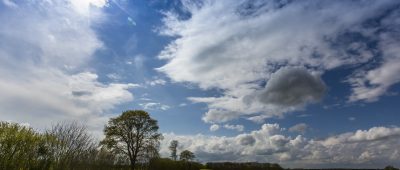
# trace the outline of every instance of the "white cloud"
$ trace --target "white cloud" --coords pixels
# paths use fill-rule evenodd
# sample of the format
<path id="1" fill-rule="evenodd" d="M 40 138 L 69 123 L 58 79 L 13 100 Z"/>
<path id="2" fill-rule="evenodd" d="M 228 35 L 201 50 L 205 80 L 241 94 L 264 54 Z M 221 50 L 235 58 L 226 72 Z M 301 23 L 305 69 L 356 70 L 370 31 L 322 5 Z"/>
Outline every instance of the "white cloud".
<path id="1" fill-rule="evenodd" d="M 357 74 L 349 78 L 348 83 L 349 81 L 353 88 L 352 90 L 353 92 L 349 99 L 350 102 L 359 101 L 373 102 L 378 100 L 380 96 L 385 95 L 391 86 L 400 82 L 400 75 L 398 74 L 400 71 L 400 49 L 398 48 L 400 45 L 400 32 L 397 30 L 400 26 L 400 22 L 399 20 L 400 14 L 399 10 L 393 10 L 393 12 L 388 13 L 388 16 L 384 18 L 380 21 L 380 27 L 384 27 L 386 31 L 378 32 L 374 34 L 378 40 L 378 48 L 381 50 L 382 60 L 378 66 L 372 69 L 363 69 Z M 373 26 L 372 30 L 379 29 Z"/>
<path id="2" fill-rule="evenodd" d="M 220 110 L 216 110 L 212 109 L 205 113 L 205 114 L 203 118 L 202 117 L 203 121 L 204 121 L 208 123 L 219 123 L 226 122 L 232 120 L 236 118 L 238 113 L 236 113 L 236 114 L 229 111 Z"/>
<path id="3" fill-rule="evenodd" d="M 15 2 L 12 1 L 14 0 L 2 0 L 2 1 L 6 6 L 14 8 L 18 6 Z"/>
<path id="4" fill-rule="evenodd" d="M 29 122 L 35 127 L 45 127 L 57 121 L 66 120 L 70 120 L 89 121 L 88 126 L 99 125 L 95 123 L 90 120 L 101 120 L 97 118 L 104 117 L 103 114 L 115 107 L 116 105 L 133 100 L 133 95 L 127 90 L 137 86 L 134 84 L 104 84 L 97 81 L 97 75 L 92 73 L 86 72 L 73 75 L 68 75 L 56 70 L 41 70 L 37 69 L 38 72 L 32 72 L 28 75 L 21 77 L 10 79 L 3 79 L 0 84 L 1 89 L 0 91 L 1 95 L 0 99 L 1 105 L 0 109 L 1 119 L 8 119 L 20 122 Z M 104 124 L 106 120 L 101 119 Z M 100 128 L 104 125 L 102 125 L 96 128 Z M 28 77 L 30 75 L 35 77 Z"/>
<path id="5" fill-rule="evenodd" d="M 168 145 L 170 140 L 178 140 L 182 148 L 193 151 L 198 159 L 205 162 L 210 161 L 248 161 L 271 162 L 277 162 L 286 167 L 308 168 L 313 167 L 361 167 L 380 168 L 389 164 L 398 166 L 399 150 L 400 128 L 396 127 L 374 127 L 367 130 L 359 130 L 355 132 L 349 132 L 329 137 L 325 139 L 307 139 L 299 135 L 295 137 L 281 135 L 285 130 L 277 124 L 264 124 L 260 129 L 230 137 L 223 136 L 219 137 L 215 136 L 197 135 L 188 135 L 164 134 L 165 138 L 162 142 L 161 154 L 165 156 L 169 155 Z"/>
<path id="6" fill-rule="evenodd" d="M 244 131 L 244 126 L 242 125 L 237 125 L 225 124 L 223 127 L 226 129 L 232 130 L 236 130 L 236 131 L 240 132 Z"/>
<path id="7" fill-rule="evenodd" d="M 213 132 L 218 130 L 220 128 L 219 125 L 215 124 L 214 124 L 212 125 L 211 125 L 209 129 L 211 130 L 209 131 L 213 131 Z"/>
<path id="8" fill-rule="evenodd" d="M 367 71 L 363 71 L 356 76 L 352 77 L 348 80 L 353 87 L 352 91 L 353 91 L 352 95 L 348 98 L 350 102 L 359 101 L 373 102 L 378 100 L 380 96 L 384 95 L 388 90 L 391 86 L 399 82 L 400 82 L 400 77 L 398 73 L 400 72 L 400 54 L 398 59 L 391 59 L 377 68 Z M 362 77 L 360 74 L 367 75 Z"/>
<path id="9" fill-rule="evenodd" d="M 87 16 L 90 15 L 93 10 L 91 10 L 91 7 L 94 7 L 101 8 L 107 5 L 108 1 L 109 0 L 69 0 L 74 10 L 79 13 L 79 14 Z"/>
<path id="10" fill-rule="evenodd" d="M 395 1 L 295 1 L 291 2 L 271 1 L 231 1 L 227 0 L 199 2 L 184 1 L 184 10 L 190 14 L 190 18 L 181 19 L 180 16 L 170 11 L 165 13 L 164 27 L 160 29 L 160 34 L 178 37 L 173 41 L 159 54 L 159 58 L 167 60 L 167 64 L 157 69 L 165 74 L 175 82 L 189 82 L 197 85 L 204 90 L 214 88 L 222 90 L 222 97 L 194 97 L 188 98 L 194 102 L 202 102 L 207 104 L 209 109 L 202 118 L 207 122 L 223 122 L 242 117 L 259 122 L 263 122 L 265 118 L 276 116 L 281 117 L 286 113 L 296 110 L 303 109 L 306 104 L 315 102 L 322 98 L 325 87 L 319 77 L 324 72 L 341 66 L 372 62 L 376 59 L 383 58 L 383 64 L 376 71 L 371 70 L 366 76 L 352 77 L 357 83 L 351 81 L 353 92 L 350 97 L 350 101 L 375 99 L 383 94 L 394 84 L 399 82 L 398 75 L 392 75 L 398 72 L 397 60 L 388 58 L 389 53 L 396 58 L 397 54 L 396 47 L 399 40 L 388 41 L 384 33 L 376 35 L 375 30 L 385 30 L 396 35 L 397 13 L 385 18 L 385 22 L 377 26 L 370 26 L 367 22 L 386 12 L 399 3 Z M 269 84 L 274 73 L 284 72 L 278 70 L 283 67 L 290 68 L 307 68 L 307 70 L 287 75 L 304 84 L 301 88 L 288 88 L 300 94 L 293 96 L 283 93 L 276 93 L 281 100 L 277 102 L 268 97 L 260 102 L 256 100 L 256 96 L 264 95 L 269 96 L 263 88 L 265 83 Z M 378 41 L 378 47 L 370 47 L 371 41 Z M 379 51 L 386 51 L 383 57 L 379 55 Z M 317 90 L 307 87 L 314 84 Z M 382 29 L 384 27 L 393 27 L 392 30 Z M 305 90 L 311 94 L 305 94 L 300 90 Z M 290 103 L 281 103 L 286 101 Z"/>
<path id="11" fill-rule="evenodd" d="M 151 102 L 147 103 L 140 103 L 139 105 L 143 107 L 144 110 L 167 110 L 171 108 L 170 106 L 163 104 L 155 102 Z"/>
<path id="12" fill-rule="evenodd" d="M 161 85 L 165 85 L 167 82 L 163 79 L 156 78 L 158 79 L 150 80 L 151 81 L 146 81 L 146 84 L 152 86 Z"/>
<path id="13" fill-rule="evenodd" d="M 96 35 L 95 31 L 91 29 L 90 21 L 101 21 L 103 17 L 101 7 L 105 6 L 105 1 L 57 1 L 40 0 L 31 2 L 19 1 L 16 8 L 3 8 L 0 12 L 0 61 L 0 119 L 23 123 L 28 122 L 32 127 L 41 128 L 48 126 L 57 121 L 66 120 L 76 120 L 85 122 L 97 136 L 109 117 L 109 111 L 119 104 L 133 100 L 133 96 L 129 90 L 138 86 L 134 84 L 128 84 L 116 83 L 106 84 L 98 81 L 98 76 L 93 70 L 86 68 L 96 50 L 103 48 L 103 44 Z M 80 6 L 89 12 L 90 16 L 80 12 Z M 96 8 L 88 8 L 94 4 Z"/>
<path id="14" fill-rule="evenodd" d="M 368 130 L 358 130 L 354 133 L 355 134 L 347 139 L 350 141 L 368 141 L 384 139 L 395 136 L 400 136 L 400 128 L 396 128 L 378 127 L 374 127 Z"/>

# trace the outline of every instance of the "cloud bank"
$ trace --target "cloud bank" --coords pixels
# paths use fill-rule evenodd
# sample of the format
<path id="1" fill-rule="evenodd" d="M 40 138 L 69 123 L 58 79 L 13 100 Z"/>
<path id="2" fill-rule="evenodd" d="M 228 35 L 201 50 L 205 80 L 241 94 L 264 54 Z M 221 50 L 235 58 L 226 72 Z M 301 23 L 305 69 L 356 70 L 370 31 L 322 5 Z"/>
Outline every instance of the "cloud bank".
<path id="1" fill-rule="evenodd" d="M 175 82 L 188 82 L 197 85 L 203 89 L 222 89 L 222 95 L 218 97 L 190 97 L 189 100 L 196 103 L 207 103 L 209 110 L 204 114 L 203 121 L 211 123 L 224 122 L 240 118 L 245 118 L 257 122 L 261 122 L 270 117 L 283 117 L 286 113 L 302 109 L 309 104 L 317 102 L 322 99 L 327 87 L 320 77 L 324 72 L 344 66 L 353 67 L 355 71 L 344 81 L 351 87 L 347 102 L 370 102 L 377 101 L 381 96 L 386 95 L 392 86 L 400 81 L 398 73 L 400 68 L 398 47 L 400 42 L 398 29 L 399 23 L 399 2 L 386 0 L 380 1 L 234 1 L 225 0 L 201 2 L 185 0 L 182 7 L 184 14 L 172 11 L 165 12 L 164 26 L 158 30 L 161 35 L 171 36 L 176 38 L 159 54 L 159 58 L 168 62 L 157 70 L 164 73 Z"/>
<path id="2" fill-rule="evenodd" d="M 161 154 L 167 156 L 169 155 L 168 145 L 171 140 L 178 140 L 182 150 L 188 149 L 194 152 L 196 156 L 199 160 L 204 162 L 213 161 L 243 161 L 276 162 L 281 164 L 285 167 L 307 168 L 318 167 L 318 168 L 325 167 L 356 167 L 381 168 L 388 165 L 400 166 L 398 159 L 400 155 L 400 127 L 375 127 L 365 130 L 360 130 L 331 136 L 324 139 L 308 139 L 300 135 L 294 137 L 283 135 L 286 130 L 282 128 L 277 124 L 263 124 L 260 129 L 230 137 L 223 136 L 219 137 L 215 136 L 197 135 L 186 135 L 164 134 L 165 138 L 162 143 Z"/>

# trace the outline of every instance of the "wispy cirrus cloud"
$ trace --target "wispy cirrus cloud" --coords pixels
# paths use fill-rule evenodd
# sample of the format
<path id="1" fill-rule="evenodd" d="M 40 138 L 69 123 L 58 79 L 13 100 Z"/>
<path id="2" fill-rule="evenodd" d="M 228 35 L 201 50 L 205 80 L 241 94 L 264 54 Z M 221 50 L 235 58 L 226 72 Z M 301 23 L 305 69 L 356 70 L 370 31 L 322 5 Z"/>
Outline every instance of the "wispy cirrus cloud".
<path id="1" fill-rule="evenodd" d="M 140 103 L 139 105 L 143 107 L 144 110 L 167 110 L 171 108 L 171 107 L 165 104 L 163 104 L 156 102 L 149 102 L 147 103 Z"/>
<path id="2" fill-rule="evenodd" d="M 303 134 L 309 129 L 309 126 L 307 124 L 303 123 L 299 123 L 299 124 L 294 125 L 288 129 L 290 133 L 291 132 L 295 132 Z"/>

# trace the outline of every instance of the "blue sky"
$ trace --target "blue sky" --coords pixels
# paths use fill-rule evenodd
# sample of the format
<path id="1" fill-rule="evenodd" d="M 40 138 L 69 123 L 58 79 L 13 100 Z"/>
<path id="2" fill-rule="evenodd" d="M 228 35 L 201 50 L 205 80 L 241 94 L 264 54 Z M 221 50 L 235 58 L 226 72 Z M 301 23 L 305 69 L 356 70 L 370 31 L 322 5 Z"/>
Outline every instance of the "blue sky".
<path id="1" fill-rule="evenodd" d="M 400 69 L 400 3 L 394 0 L 376 1 L 220 1 L 179 1 L 99 0 L 27 1 L 1 0 L 0 8 L 0 120 L 28 124 L 35 129 L 43 129 L 59 121 L 79 121 L 84 123 L 95 136 L 102 137 L 102 129 L 108 119 L 130 109 L 144 109 L 159 121 L 160 129 L 164 136 L 160 152 L 164 157 L 168 155 L 167 144 L 174 139 L 179 139 L 181 149 L 193 150 L 199 161 L 245 161 L 276 162 L 288 167 L 382 167 L 389 164 L 400 166 L 400 117 L 399 113 Z"/>

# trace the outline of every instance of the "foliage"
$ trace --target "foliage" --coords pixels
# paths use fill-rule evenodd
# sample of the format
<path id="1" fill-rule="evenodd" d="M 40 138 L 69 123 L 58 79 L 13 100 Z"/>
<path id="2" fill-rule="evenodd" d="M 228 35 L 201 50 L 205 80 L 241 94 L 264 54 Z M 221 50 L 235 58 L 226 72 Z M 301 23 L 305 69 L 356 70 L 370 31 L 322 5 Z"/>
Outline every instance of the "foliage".
<path id="1" fill-rule="evenodd" d="M 172 140 L 170 144 L 169 149 L 171 152 L 171 153 L 170 157 L 174 160 L 176 161 L 177 159 L 177 153 L 178 141 L 176 140 Z"/>
<path id="2" fill-rule="evenodd" d="M 158 132 L 159 126 L 158 128 L 157 120 L 151 118 L 147 112 L 140 110 L 132 110 L 124 112 L 119 116 L 110 120 L 104 131 L 105 135 L 105 139 L 100 143 L 105 147 L 113 152 L 114 154 L 124 156 L 130 161 L 131 169 L 135 169 L 135 165 L 136 165 L 138 161 L 145 162 L 154 157 L 158 157 L 158 150 L 160 142 L 158 142 L 162 139 L 162 135 Z"/>
<path id="3" fill-rule="evenodd" d="M 46 155 L 48 150 L 46 147 L 48 141 L 46 137 L 36 133 L 33 129 L 13 123 L 4 122 L 0 122 L 0 169 L 39 169 L 46 168 L 49 163 L 51 162 Z"/>
<path id="4" fill-rule="evenodd" d="M 189 161 L 194 160 L 195 156 L 193 152 L 192 154 L 192 152 L 188 150 L 185 150 L 181 152 L 180 155 L 180 160 L 185 161 Z"/>
<path id="5" fill-rule="evenodd" d="M 386 170 L 399 170 L 399 169 L 392 166 L 387 166 L 383 169 Z"/>
<path id="6" fill-rule="evenodd" d="M 0 169 L 30 169 L 34 170 L 51 169 L 102 169 L 100 168 L 94 168 L 99 164 L 103 164 L 104 159 L 99 159 L 103 153 L 96 150 L 96 145 L 90 136 L 86 131 L 86 128 L 75 123 L 60 123 L 43 133 L 36 132 L 31 128 L 14 123 L 0 122 Z M 109 164 L 108 161 L 106 164 L 113 166 L 113 163 Z"/>

